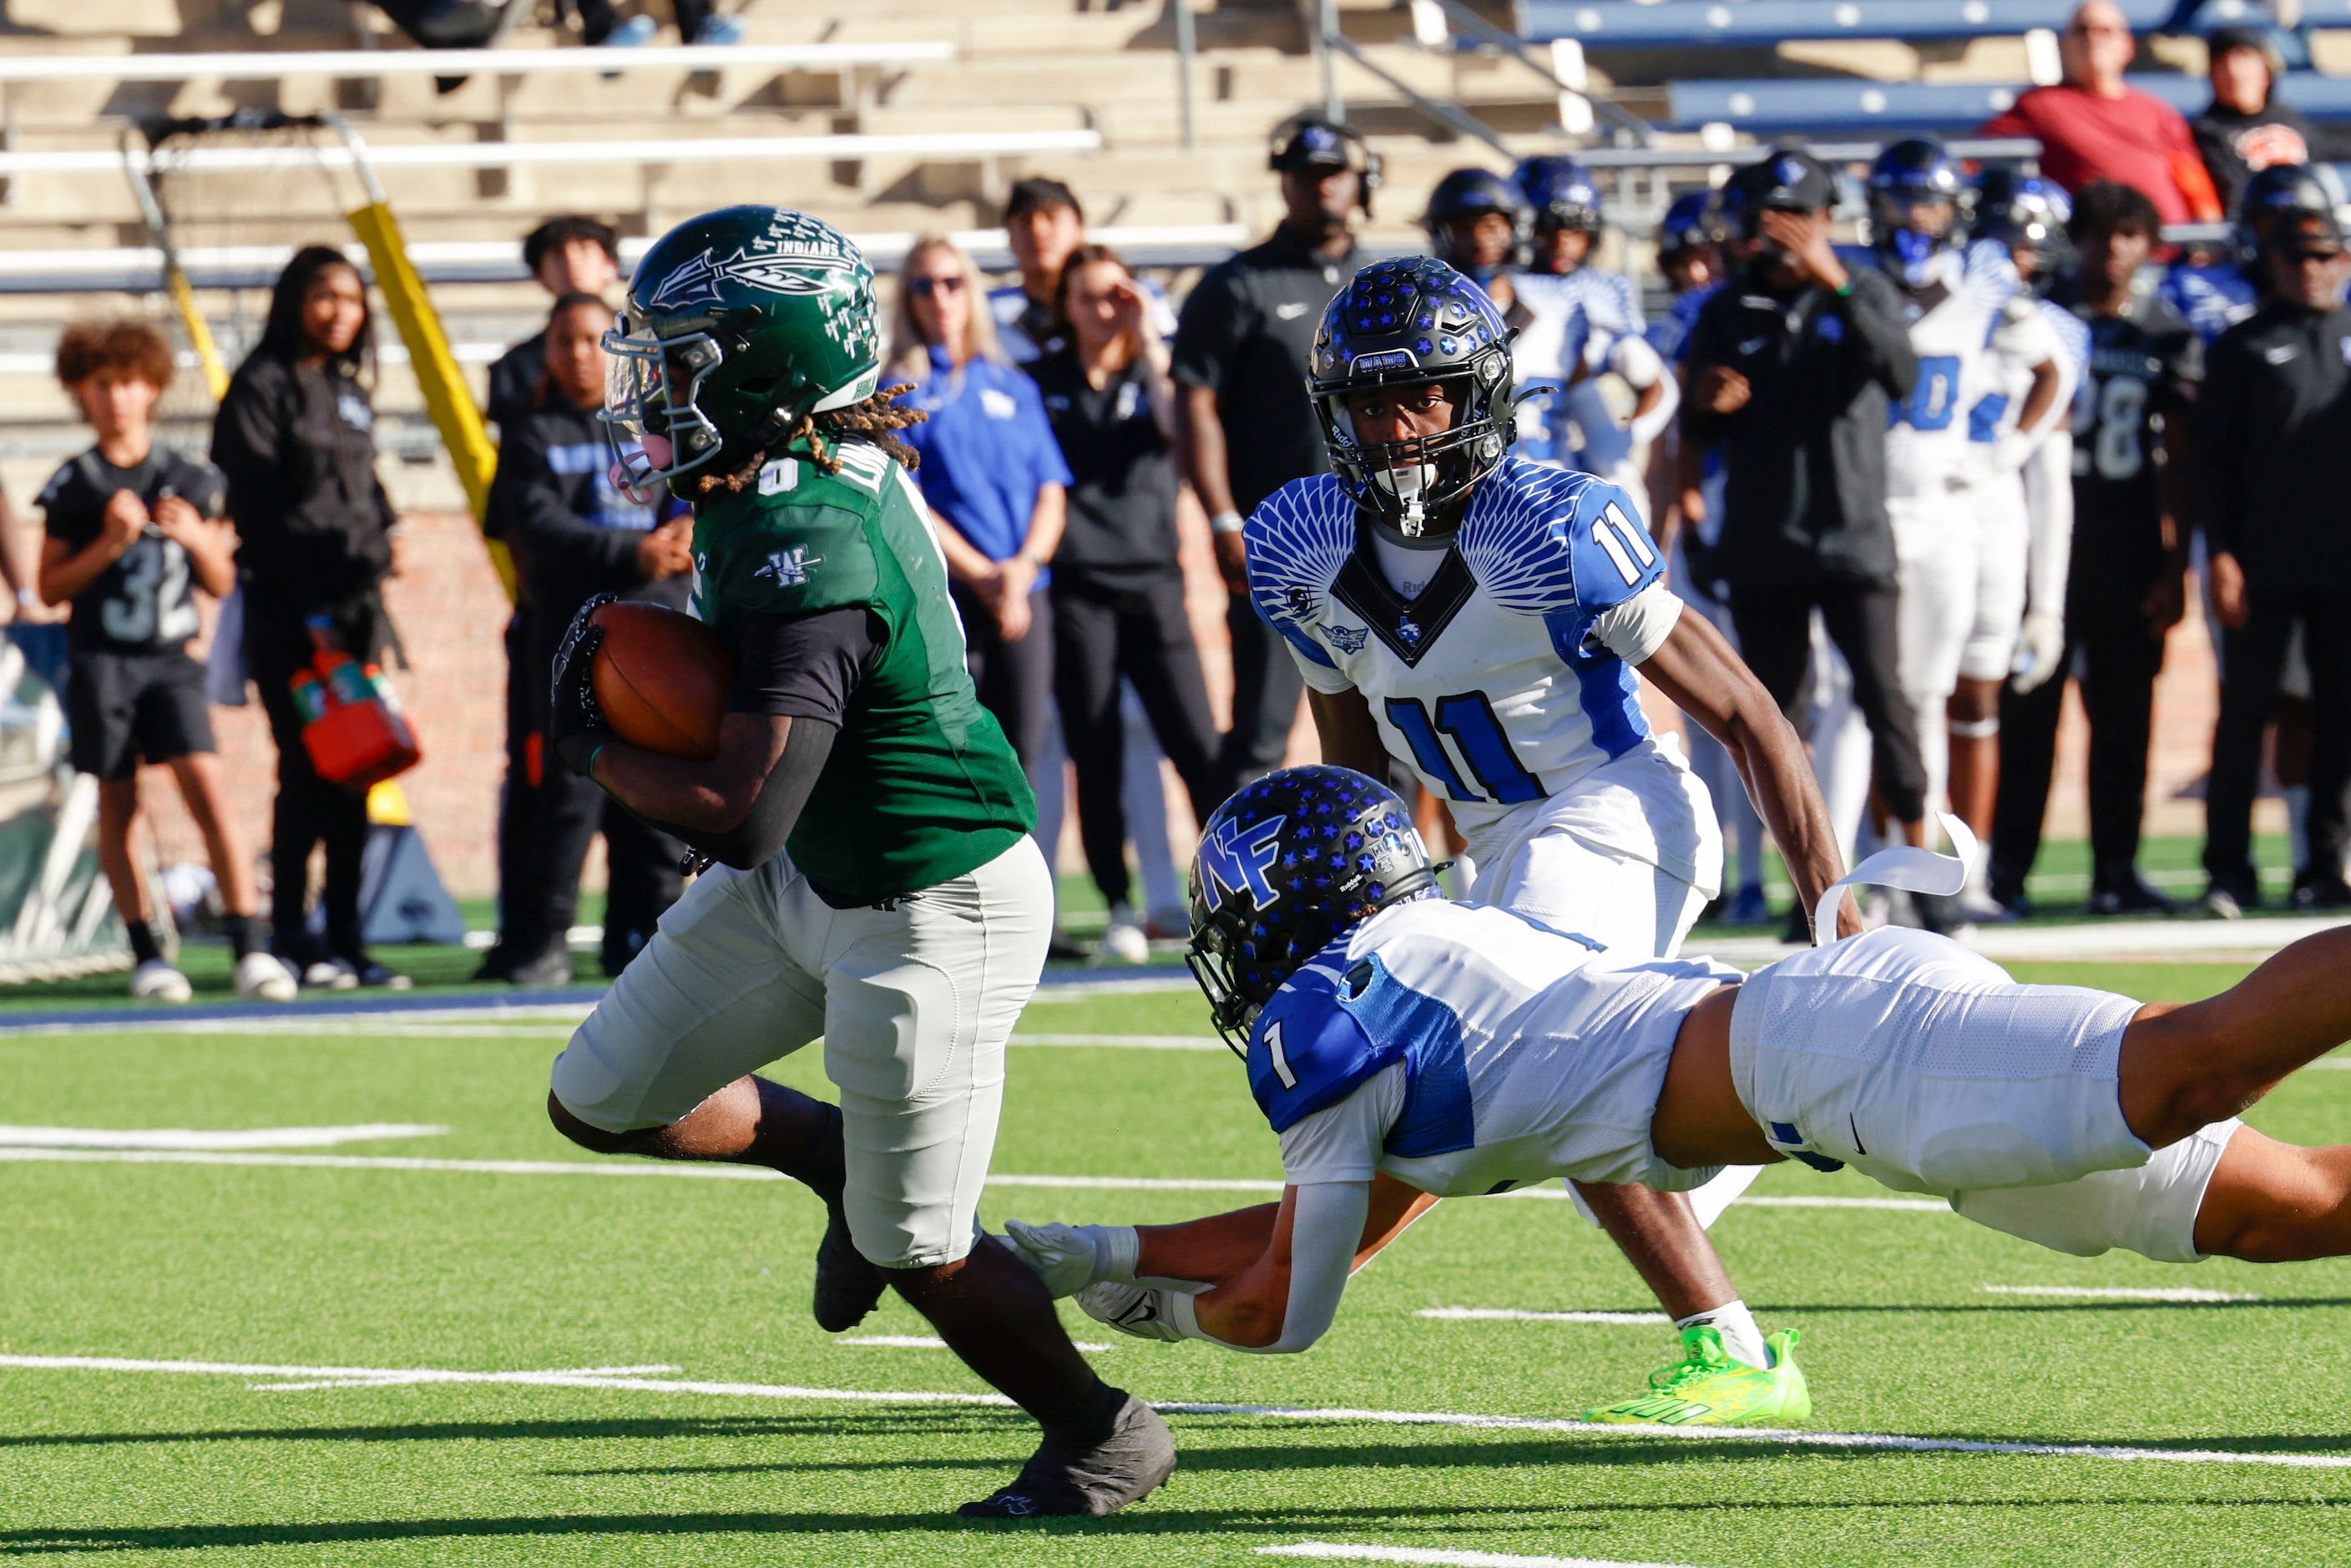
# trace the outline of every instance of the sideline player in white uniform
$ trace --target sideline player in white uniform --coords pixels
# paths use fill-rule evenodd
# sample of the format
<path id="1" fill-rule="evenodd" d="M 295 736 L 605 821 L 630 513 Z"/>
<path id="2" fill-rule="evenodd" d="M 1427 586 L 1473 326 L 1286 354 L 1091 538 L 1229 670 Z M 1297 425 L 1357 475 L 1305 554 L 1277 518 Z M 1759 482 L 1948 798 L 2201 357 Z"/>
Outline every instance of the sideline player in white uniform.
<path id="1" fill-rule="evenodd" d="M 2001 246 L 2017 272 L 2021 287 L 2005 302 L 1969 420 L 1980 539 L 1974 619 L 1962 647 L 1949 721 L 1950 807 L 1980 839 L 1989 840 L 1997 787 L 2001 689 L 2013 674 L 2026 691 L 2053 671 L 2064 647 L 2064 599 L 2073 516 L 2069 411 L 2089 361 L 2089 331 L 2073 313 L 2039 296 L 2064 259 L 2070 200 L 2053 183 L 1998 170 L 1981 177 L 1973 211 L 1977 243 Z M 1980 862 L 1955 914 L 1973 921 L 2005 917 L 1982 883 Z M 2032 407 L 2043 410 L 2037 424 L 2022 417 Z"/>
<path id="2" fill-rule="evenodd" d="M 1542 154 L 1521 161 L 1510 177 L 1531 212 L 1531 254 L 1525 270 L 1514 279 L 1520 295 L 1541 318 L 1560 321 L 1566 329 L 1552 354 L 1562 388 L 1546 411 L 1552 449 L 1547 460 L 1600 476 L 1626 490 L 1642 507 L 1641 521 L 1650 526 L 1649 497 L 1634 453 L 1653 444 L 1674 418 L 1679 401 L 1679 382 L 1646 334 L 1637 289 L 1628 277 L 1588 265 L 1605 221 L 1598 185 L 1588 170 L 1572 158 Z M 1613 375 L 1634 397 L 1629 418 L 1620 423 L 1603 380 Z"/>
<path id="3" fill-rule="evenodd" d="M 1473 896 L 1576 929 L 1622 952 L 1670 956 L 1719 883 L 1719 837 L 1709 804 L 1672 743 L 1654 736 L 1640 708 L 1635 667 L 1732 752 L 1808 904 L 1842 869 L 1801 744 L 1767 693 L 1703 617 L 1686 616 L 1627 494 L 1594 477 L 1512 459 L 1507 327 L 1487 294 L 1442 261 L 1406 257 L 1361 270 L 1324 312 L 1308 382 L 1336 472 L 1290 483 L 1260 506 L 1245 530 L 1251 594 L 1302 668 L 1325 759 L 1372 773 L 1402 759 L 1451 810 L 1481 868 Z M 1734 1353 L 1760 1365 L 1767 1354 L 1687 1204 L 1635 1187 L 1586 1187 L 1580 1194 L 1679 1322 L 1730 1309 Z"/>
<path id="4" fill-rule="evenodd" d="M 1149 1339 L 1199 1338 L 1257 1353 L 1303 1351 L 1332 1323 L 1348 1276 L 1438 1197 L 1487 1195 L 1557 1177 L 1690 1187 L 1731 1161 L 1794 1159 L 1827 1172 L 1845 1164 L 1893 1190 L 1943 1197 L 1960 1216 L 2056 1250 L 2090 1257 L 2117 1247 L 2178 1264 L 2220 1255 L 2271 1263 L 2351 1254 L 2351 1146 L 2304 1148 L 2275 1142 L 2235 1119 L 2285 1075 L 2351 1037 L 2351 927 L 2304 938 L 2221 996 L 2179 1008 L 2081 988 L 2023 985 L 1946 937 L 1890 928 L 1818 946 L 1745 977 L 1708 961 L 1631 961 L 1504 910 L 1439 902 L 1398 799 L 1371 779 L 1318 767 L 1271 775 L 1219 809 L 1194 865 L 1194 968 L 1228 1039 L 1242 1032 L 1251 1095 L 1281 1141 L 1286 1186 L 1281 1202 L 1176 1226 L 1011 1226 L 1015 1239 L 1052 1289 L 1112 1325 Z M 1918 886 L 1959 867 L 1915 849 L 1896 849 L 1886 876 Z M 1688 1415 L 1685 1384 L 1666 1383 L 1629 1418 L 1678 1425 Z"/>
<path id="5" fill-rule="evenodd" d="M 1903 292 L 1919 370 L 1912 395 L 1896 409 L 1886 444 L 1888 511 L 1899 568 L 1901 680 L 1915 709 L 1928 773 L 1929 807 L 1943 795 L 1949 767 L 1946 711 L 1976 619 L 1985 542 L 1973 491 L 1984 465 L 1969 443 L 1968 410 L 1990 380 L 1992 355 L 2032 368 L 2035 384 L 2018 413 L 2021 427 L 2034 431 L 2062 407 L 2053 366 L 2043 380 L 2040 367 L 2058 353 L 2048 329 L 2032 311 L 2012 316 L 2004 308 L 2019 287 L 2006 248 L 1991 242 L 1955 247 L 1960 172 L 1938 142 L 1919 138 L 1896 143 L 1878 155 L 1870 175 L 1874 246 L 1862 258 L 1884 271 Z"/>

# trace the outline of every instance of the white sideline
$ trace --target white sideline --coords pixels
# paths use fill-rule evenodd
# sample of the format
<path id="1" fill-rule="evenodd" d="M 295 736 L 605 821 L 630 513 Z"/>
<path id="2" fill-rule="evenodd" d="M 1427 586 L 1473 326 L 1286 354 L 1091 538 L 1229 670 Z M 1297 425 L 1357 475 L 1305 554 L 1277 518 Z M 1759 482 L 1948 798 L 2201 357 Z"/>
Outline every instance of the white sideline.
<path id="1" fill-rule="evenodd" d="M 1418 1310 L 1414 1315 L 1426 1319 L 1463 1322 L 1542 1322 L 1629 1326 L 1669 1325 L 1672 1320 L 1663 1312 L 1593 1311 L 1536 1311 L 1450 1307 Z"/>
<path id="2" fill-rule="evenodd" d="M 445 1125 L 399 1124 L 363 1124 L 329 1126 L 263 1128 L 226 1131 L 176 1129 L 116 1130 L 0 1124 L 0 1148 L 203 1151 L 233 1151 L 321 1147 L 353 1142 L 437 1136 L 452 1131 Z"/>
<path id="3" fill-rule="evenodd" d="M 1416 1548 L 1320 1542 L 1304 1542 L 1292 1544 L 1256 1548 L 1253 1554 L 1331 1560 L 1441 1565 L 1445 1568 L 1689 1568 L 1684 1564 L 1642 1563 L 1597 1559 L 1522 1555 L 1465 1550 Z"/>
<path id="4" fill-rule="evenodd" d="M 2341 1470 L 2351 1470 L 2351 1454 L 2284 1454 L 2211 1449 L 2177 1450 L 2116 1445 L 2070 1444 L 1779 1429 L 1593 1424 L 1565 1419 L 1453 1413 L 1164 1401 L 1153 1407 L 1169 1415 L 1218 1415 L 1305 1422 L 1414 1426 L 1772 1445 L 1853 1451 L 1935 1452 Z M 0 1354 L 0 1368 L 225 1375 L 280 1379 L 271 1386 L 403 1386 L 420 1384 L 485 1384 L 852 1403 L 1011 1406 L 1003 1395 L 935 1391 L 856 1390 L 631 1375 L 611 1369 L 487 1372 L 424 1368 L 331 1367 L 106 1357 Z"/>
<path id="5" fill-rule="evenodd" d="M 2107 1299 L 2190 1303 L 2253 1303 L 2262 1299 L 2256 1294 L 2189 1287 L 2108 1287 L 1983 1283 L 1980 1289 L 1988 1293 L 2040 1297 Z"/>

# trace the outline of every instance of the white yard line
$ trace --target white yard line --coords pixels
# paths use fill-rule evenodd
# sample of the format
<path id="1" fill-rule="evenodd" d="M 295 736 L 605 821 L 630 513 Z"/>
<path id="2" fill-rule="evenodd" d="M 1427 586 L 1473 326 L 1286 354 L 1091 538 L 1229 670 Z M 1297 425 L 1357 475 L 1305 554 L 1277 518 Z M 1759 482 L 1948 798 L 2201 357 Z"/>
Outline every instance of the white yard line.
<path id="1" fill-rule="evenodd" d="M 1219 1052 L 1228 1051 L 1228 1046 L 1218 1038 L 1190 1036 L 1036 1033 L 1014 1033 L 1009 1039 L 1013 1046 L 1130 1049 Z"/>
<path id="2" fill-rule="evenodd" d="M 1312 1541 L 1256 1548 L 1253 1554 L 1324 1560 L 1440 1565 L 1444 1568 L 1686 1568 L 1689 1565 L 1630 1563 L 1599 1559 L 1524 1555 L 1463 1550 L 1402 1547 Z"/>
<path id="3" fill-rule="evenodd" d="M 179 1129 L 113 1130 L 46 1126 L 0 1125 L 0 1148 L 207 1151 L 228 1151 L 322 1147 L 354 1142 L 438 1136 L 452 1131 L 444 1124 L 364 1124 L 329 1126 L 264 1128 L 224 1131 Z"/>
<path id="4" fill-rule="evenodd" d="M 43 1148 L 12 1147 L 0 1142 L 0 1161 L 207 1165 L 504 1175 L 767 1181 L 789 1179 L 764 1167 L 675 1162 L 561 1160 L 549 1161 L 280 1154 L 208 1150 Z M 1280 1194 L 1285 1186 L 1280 1179 L 1172 1178 L 991 1173 L 987 1180 L 991 1186 L 1071 1189 Z M 1949 1206 L 1939 1200 L 1884 1197 L 1741 1196 L 1733 1207 L 1880 1210 L 1949 1214 Z M 1505 1198 L 1569 1199 L 1565 1187 L 1547 1183 L 1502 1195 Z"/>
<path id="5" fill-rule="evenodd" d="M 2190 1287 L 2109 1287 L 1984 1283 L 1980 1287 L 1985 1292 L 2010 1295 L 2062 1298 L 2107 1299 L 2190 1303 L 2241 1303 L 2260 1301 L 2259 1295 Z"/>
<path id="6" fill-rule="evenodd" d="M 1533 1311 L 1447 1307 L 1417 1311 L 1414 1315 L 1426 1319 L 1460 1322 L 1531 1322 L 1631 1326 L 1669 1325 L 1673 1320 L 1662 1312 L 1590 1311 Z"/>
<path id="7" fill-rule="evenodd" d="M 1563 1419 L 1472 1414 L 1186 1402 L 1155 1402 L 1155 1408 L 1170 1415 L 1217 1415 L 1303 1422 L 1447 1427 L 1770 1445 L 1850 1451 L 1931 1452 L 2351 1470 L 2351 1454 L 2302 1454 L 2152 1448 L 2120 1445 L 2062 1444 L 1791 1429 L 1600 1425 Z M 429 1384 L 485 1384 L 822 1402 L 1009 1406 L 1010 1401 L 997 1394 L 922 1391 L 857 1390 L 619 1375 L 601 1370 L 485 1372 L 445 1369 L 339 1367 L 103 1357 L 0 1354 L 0 1369 L 225 1375 L 321 1385 L 382 1386 Z"/>

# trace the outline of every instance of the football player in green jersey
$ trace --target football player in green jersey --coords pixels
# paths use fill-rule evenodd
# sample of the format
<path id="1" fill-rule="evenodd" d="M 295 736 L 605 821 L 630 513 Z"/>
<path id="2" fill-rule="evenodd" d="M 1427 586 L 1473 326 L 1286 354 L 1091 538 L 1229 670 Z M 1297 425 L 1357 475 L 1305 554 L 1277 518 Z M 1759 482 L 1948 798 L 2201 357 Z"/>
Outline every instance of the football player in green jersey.
<path id="1" fill-rule="evenodd" d="M 814 1305 L 828 1332 L 853 1326 L 891 1286 L 927 1318 L 965 1363 L 1041 1422 L 1045 1440 L 1011 1484 L 960 1511 L 979 1517 L 1107 1513 L 1153 1490 L 1175 1466 L 1173 1441 L 1151 1408 L 1102 1382 L 1073 1347 L 1032 1270 L 975 1222 L 1000 1112 L 1006 1043 L 1042 966 L 1054 908 L 1049 869 L 1031 836 L 1035 806 L 1008 741 L 976 698 L 938 547 L 895 430 L 920 418 L 881 390 L 872 272 L 854 246 L 831 226 L 789 209 L 742 205 L 692 219 L 653 245 L 633 275 L 623 323 L 605 340 L 613 362 L 605 411 L 624 482 L 640 492 L 662 485 L 695 508 L 696 610 L 737 652 L 737 672 L 712 761 L 684 761 L 625 745 L 603 725 L 587 674 L 601 632 L 577 620 L 556 658 L 550 739 L 562 760 L 712 861 L 555 1061 L 549 1113 L 559 1131 L 595 1151 L 768 1166 L 805 1184 L 829 1206 Z M 838 1107 L 758 1077 L 753 1070 L 820 1038 Z"/>

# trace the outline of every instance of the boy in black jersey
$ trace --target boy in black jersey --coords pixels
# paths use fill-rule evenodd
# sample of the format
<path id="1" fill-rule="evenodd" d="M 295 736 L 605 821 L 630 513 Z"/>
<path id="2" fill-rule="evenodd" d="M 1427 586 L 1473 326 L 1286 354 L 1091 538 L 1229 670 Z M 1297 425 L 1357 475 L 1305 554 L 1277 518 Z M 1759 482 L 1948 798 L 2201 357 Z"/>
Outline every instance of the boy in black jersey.
<path id="1" fill-rule="evenodd" d="M 2093 868 L 2089 911 L 2095 915 L 2165 913 L 2173 907 L 2137 870 L 2152 735 L 2153 695 L 2168 633 L 2184 614 L 2187 538 L 2183 488 L 2188 417 L 2202 371 L 2200 341 L 2189 322 L 2133 281 L 2160 238 L 2160 219 L 2150 199 L 2132 187 L 2101 181 L 2078 194 L 2067 230 L 2080 256 L 2078 269 L 2057 281 L 2050 298 L 2072 309 L 2091 329 L 2090 361 L 2072 410 L 2074 514 L 2060 674 L 2025 693 L 2002 689 L 1999 778 L 1989 873 L 1993 898 L 2014 908 L 2040 847 L 2067 672 L 2080 663 L 2082 699 L 2090 727 L 2088 787 Z"/>
<path id="2" fill-rule="evenodd" d="M 46 525 L 38 592 L 51 605 L 70 602 L 68 711 L 73 766 L 99 779 L 99 852 L 136 959 L 131 995 L 142 999 L 189 1000 L 193 988 L 158 949 L 150 893 L 131 859 L 131 836 L 138 813 L 137 769 L 141 761 L 170 766 L 205 841 L 228 918 L 239 995 L 270 1000 L 292 1000 L 295 978 L 257 943 L 253 927 L 257 905 L 254 874 L 225 811 L 201 665 L 184 649 L 200 626 L 192 588 L 224 596 L 234 583 L 234 535 L 220 519 L 225 486 L 219 471 L 152 443 L 148 420 L 174 368 L 169 343 L 151 324 L 129 320 L 70 326 L 58 343 L 57 374 L 99 436 L 93 448 L 63 465 L 38 497 Z"/>

